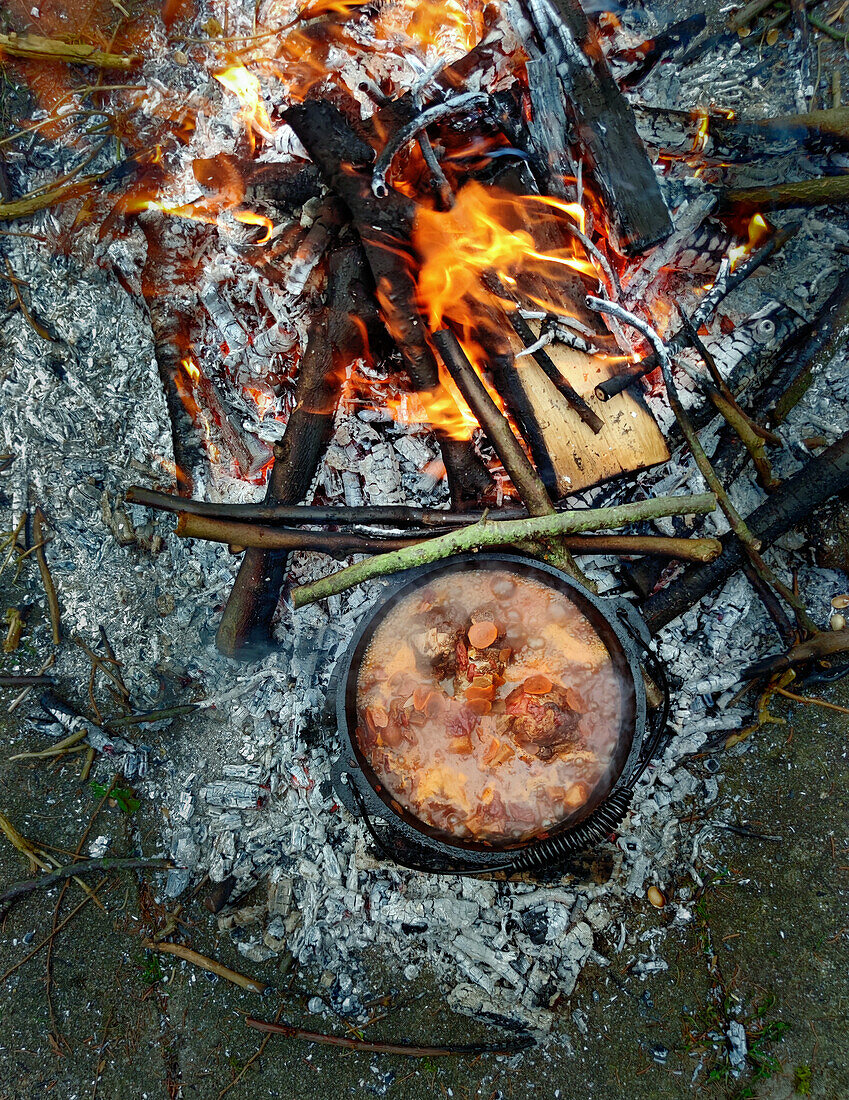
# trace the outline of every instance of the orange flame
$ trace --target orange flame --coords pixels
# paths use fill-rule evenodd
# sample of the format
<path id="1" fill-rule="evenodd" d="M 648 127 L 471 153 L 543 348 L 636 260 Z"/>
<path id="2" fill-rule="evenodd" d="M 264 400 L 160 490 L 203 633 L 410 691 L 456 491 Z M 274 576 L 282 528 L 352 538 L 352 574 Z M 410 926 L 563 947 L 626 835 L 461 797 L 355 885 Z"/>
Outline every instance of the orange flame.
<path id="1" fill-rule="evenodd" d="M 387 397 L 385 407 L 396 422 L 412 425 L 420 424 L 438 428 L 441 433 L 450 438 L 460 440 L 470 440 L 479 424 L 448 374 L 440 371 L 442 389 L 434 392 L 405 393 L 397 397 Z"/>
<path id="2" fill-rule="evenodd" d="M 750 220 L 747 229 L 748 240 L 730 249 L 728 254 L 731 262 L 731 270 L 734 270 L 770 237 L 772 230 L 763 216 L 757 212 Z"/>
<path id="3" fill-rule="evenodd" d="M 239 114 L 246 126 L 253 150 L 255 143 L 255 131 L 268 135 L 272 130 L 272 122 L 263 103 L 260 83 L 258 78 L 239 62 L 218 73 L 213 74 L 216 80 L 238 97 L 242 105 Z"/>
<path id="4" fill-rule="evenodd" d="M 542 252 L 533 236 L 543 220 L 552 223 L 546 207 L 568 216 L 581 227 L 584 213 L 577 205 L 539 196 L 519 196 L 494 188 L 485 187 L 473 180 L 459 191 L 455 206 L 450 211 L 420 210 L 417 216 L 413 236 L 414 247 L 423 261 L 417 280 L 420 304 L 434 330 L 448 321 L 473 327 L 480 318 L 473 301 L 489 296 L 481 284 L 484 277 L 494 273 L 501 282 L 513 287 L 526 275 L 535 275 L 556 284 L 559 270 L 566 269 L 596 278 L 596 272 L 587 259 L 577 253 L 570 238 L 564 238 L 564 247 Z"/>
<path id="5" fill-rule="evenodd" d="M 266 231 L 264 235 L 257 239 L 256 243 L 260 245 L 267 243 L 270 239 L 273 226 L 272 220 L 266 216 L 252 211 L 245 210 L 234 213 L 233 217 L 241 223 L 251 225 L 264 226 Z"/>

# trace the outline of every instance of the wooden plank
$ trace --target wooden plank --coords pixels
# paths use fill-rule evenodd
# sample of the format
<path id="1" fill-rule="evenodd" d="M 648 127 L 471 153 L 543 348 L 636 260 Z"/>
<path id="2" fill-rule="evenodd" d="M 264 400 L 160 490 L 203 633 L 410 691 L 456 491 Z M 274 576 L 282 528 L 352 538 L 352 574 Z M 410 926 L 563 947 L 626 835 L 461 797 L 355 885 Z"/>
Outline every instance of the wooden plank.
<path id="1" fill-rule="evenodd" d="M 615 372 L 605 359 L 559 345 L 551 345 L 546 349 L 562 374 L 604 420 L 604 428 L 596 435 L 584 424 L 540 368 L 529 356 L 520 357 L 515 364 L 516 375 L 529 403 L 533 406 L 537 426 L 555 475 L 557 496 L 561 497 L 596 485 L 621 475 L 638 471 L 668 460 L 669 452 L 660 429 L 640 396 L 626 391 L 605 402 L 598 401 L 594 394 L 594 386 Z"/>

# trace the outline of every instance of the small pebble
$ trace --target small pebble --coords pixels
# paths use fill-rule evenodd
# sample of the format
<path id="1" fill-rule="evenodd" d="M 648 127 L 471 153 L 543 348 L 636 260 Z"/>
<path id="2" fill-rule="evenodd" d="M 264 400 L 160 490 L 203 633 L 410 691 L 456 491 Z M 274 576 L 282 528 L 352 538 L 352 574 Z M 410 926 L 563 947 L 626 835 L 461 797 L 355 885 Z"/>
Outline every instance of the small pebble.
<path id="1" fill-rule="evenodd" d="M 831 616 L 829 624 L 831 629 L 835 631 L 843 630 L 846 626 L 847 621 L 844 615 L 840 614 L 835 614 Z"/>
<path id="2" fill-rule="evenodd" d="M 663 908 L 666 904 L 666 899 L 663 893 L 655 886 L 653 885 L 649 887 L 646 895 L 651 905 L 658 909 Z"/>

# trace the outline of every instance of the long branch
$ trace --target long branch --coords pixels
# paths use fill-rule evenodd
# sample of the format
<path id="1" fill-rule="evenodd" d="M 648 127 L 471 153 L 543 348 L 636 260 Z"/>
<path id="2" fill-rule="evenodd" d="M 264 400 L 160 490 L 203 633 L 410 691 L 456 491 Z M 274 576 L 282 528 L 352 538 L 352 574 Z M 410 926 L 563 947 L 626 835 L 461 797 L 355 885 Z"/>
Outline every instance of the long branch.
<path id="1" fill-rule="evenodd" d="M 65 866 L 38 877 L 21 881 L 12 885 L 0 897 L 0 909 L 16 898 L 40 889 L 47 889 L 58 883 L 79 875 L 100 871 L 114 871 L 139 868 L 165 868 L 173 865 L 169 859 L 136 857 L 130 858 L 105 858 L 83 861 Z"/>
<path id="2" fill-rule="evenodd" d="M 647 535 L 569 535 L 559 537 L 558 543 L 574 555 L 643 555 L 673 558 L 680 560 L 705 563 L 714 561 L 722 551 L 722 543 L 716 538 L 682 538 Z M 292 532 L 258 524 L 204 520 L 205 526 L 203 535 L 198 527 L 190 536 L 246 548 L 275 549 L 292 549 Z M 436 536 L 422 532 L 414 537 L 370 540 L 365 552 L 399 549 L 418 544 Z M 156 721 L 163 717 L 190 712 L 196 708 L 190 705 L 144 715 L 110 721 L 109 726 L 133 724 L 143 721 Z M 322 539 L 337 533 L 307 532 Z M 316 542 L 315 549 L 322 549 L 322 545 Z M 188 536 L 188 528 L 179 533 Z"/>
<path id="3" fill-rule="evenodd" d="M 430 1046 L 374 1041 L 351 1037 L 345 1037 L 310 1031 L 284 1022 L 268 1022 L 246 1016 L 245 1022 L 249 1027 L 266 1033 L 282 1035 L 286 1037 L 355 1050 L 423 1058 L 456 1055 L 477 1056 L 486 1053 L 515 1053 L 534 1045 L 530 1036 L 494 1044 L 481 1044 Z"/>
<path id="4" fill-rule="evenodd" d="M 392 549 L 399 549 L 418 542 L 422 538 L 370 538 L 342 532 L 292 530 L 274 527 L 253 526 L 238 522 L 212 519 L 204 516 L 180 513 L 176 533 L 179 537 L 201 539 L 229 544 L 233 547 L 288 551 L 310 550 L 341 558 L 354 554 L 371 554 Z M 242 537 L 249 530 L 254 536 L 247 542 Z"/>
<path id="5" fill-rule="evenodd" d="M 137 486 L 131 486 L 125 494 L 126 501 L 162 511 L 177 513 L 183 512 L 215 519 L 290 525 L 384 525 L 396 527 L 453 527 L 470 525 L 482 519 L 485 510 L 460 511 L 422 508 L 405 505 L 379 505 L 359 506 L 337 505 L 317 505 L 226 504 L 190 499 Z M 506 518 L 520 518 L 528 513 L 521 506 L 504 506 L 488 514 Z"/>
<path id="6" fill-rule="evenodd" d="M 367 580 L 437 561 L 455 553 L 540 538 L 549 538 L 595 530 L 613 529 L 629 524 L 673 515 L 706 513 L 714 510 L 717 501 L 712 493 L 696 495 L 658 498 L 601 509 L 589 509 L 494 523 L 485 520 L 466 528 L 451 532 L 410 548 L 366 559 L 318 581 L 294 588 L 290 595 L 295 608 L 344 591 Z"/>

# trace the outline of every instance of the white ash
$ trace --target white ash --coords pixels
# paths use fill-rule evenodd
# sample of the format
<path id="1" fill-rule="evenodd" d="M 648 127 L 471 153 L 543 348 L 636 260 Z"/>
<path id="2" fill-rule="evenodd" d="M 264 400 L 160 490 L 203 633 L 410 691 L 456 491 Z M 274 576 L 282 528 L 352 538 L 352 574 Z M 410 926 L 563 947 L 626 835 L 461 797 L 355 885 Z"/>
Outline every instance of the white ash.
<path id="1" fill-rule="evenodd" d="M 427 965 L 439 974 L 452 1008 L 514 1019 L 545 1031 L 559 999 L 570 995 L 586 964 L 628 966 L 641 978 L 665 968 L 662 932 L 640 939 L 632 909 L 651 884 L 670 889 L 689 873 L 698 885 L 711 826 L 682 822 L 697 808 L 702 817 L 714 814 L 721 777 L 706 775 L 691 759 L 706 743 L 747 723 L 751 712 L 730 703 L 741 667 L 778 646 L 776 634 L 745 580 L 738 576 L 661 633 L 656 650 L 676 681 L 671 742 L 645 775 L 611 856 L 609 880 L 597 884 L 570 878 L 544 886 L 418 875 L 377 861 L 364 831 L 339 805 L 327 781 L 337 746 L 326 731 L 325 710 L 332 668 L 368 607 L 386 588 L 377 581 L 292 616 L 281 608 L 275 652 L 251 667 L 232 665 L 213 649 L 214 626 L 238 565 L 224 548 L 175 539 L 170 521 L 121 504 L 121 494 L 132 481 L 160 476 L 174 464 L 170 428 L 142 297 L 126 294 L 108 268 L 113 263 L 135 289 L 146 249 L 141 234 L 102 243 L 84 228 L 73 259 L 56 258 L 30 238 L 3 239 L 15 275 L 29 283 L 33 310 L 58 336 L 55 346 L 38 338 L 18 313 L 0 322 L 7 364 L 1 374 L 3 449 L 16 454 L 3 486 L 12 501 L 5 525 L 15 522 L 28 498 L 44 506 L 55 537 L 48 550 L 66 627 L 94 645 L 104 624 L 138 709 L 153 709 L 191 679 L 205 706 L 177 739 L 159 724 L 138 728 L 134 743 L 151 742 L 147 773 L 138 790 L 168 812 L 161 843 L 178 865 L 163 881 L 163 893 L 174 898 L 207 871 L 215 882 L 234 875 L 236 901 L 257 883 L 267 882 L 267 896 L 218 918 L 245 956 L 258 964 L 283 950 L 324 975 L 319 1003 L 354 1016 L 361 1010 L 365 955 L 374 947 L 411 981 Z M 240 252 L 244 229 L 225 218 L 206 244 L 202 283 L 169 285 L 168 295 L 202 318 L 201 364 L 235 372 L 215 377 L 226 406 L 263 439 L 277 438 L 285 416 L 285 394 L 276 396 L 269 420 L 243 407 L 243 391 L 305 344 L 312 307 L 308 271 L 289 271 L 285 288 L 264 283 Z M 445 499 L 444 487 L 425 472 L 439 452 L 421 429 L 389 426 L 346 403 L 316 484 L 332 503 L 434 503 Z M 769 278 L 753 278 L 721 308 L 708 337 L 727 371 L 739 361 L 746 325 L 724 342 L 720 317 L 750 323 L 775 300 L 807 317 L 828 292 L 840 263 L 832 244 L 849 240 L 845 226 L 806 214 L 802 230 L 770 267 Z M 639 95 L 662 106 L 716 104 L 773 114 L 793 107 L 795 89 L 771 83 L 751 50 L 708 51 L 691 66 L 658 65 Z M 165 51 L 144 66 L 149 89 L 143 108 L 153 119 L 174 96 L 195 96 L 198 125 L 174 168 L 172 206 L 199 197 L 190 166 L 194 157 L 234 152 L 241 132 L 237 103 L 196 67 L 175 71 Z M 815 383 L 789 419 L 776 467 L 784 477 L 803 461 L 797 441 L 815 432 L 836 436 L 847 424 L 849 385 L 840 355 L 816 374 Z M 840 576 L 811 566 L 797 545 L 772 552 L 770 562 L 785 578 L 794 566 L 814 618 L 825 622 L 830 595 L 846 587 Z M 200 490 L 217 500 L 257 500 L 263 492 L 223 463 L 192 470 Z M 693 462 L 676 457 L 637 480 L 646 493 L 685 492 L 703 487 Z M 660 270 L 675 258 L 672 246 L 646 257 L 631 285 L 658 302 L 668 293 Z M 698 269 L 686 254 L 693 211 L 708 204 L 699 188 L 677 181 L 690 206 L 677 212 L 681 268 Z M 385 53 L 372 75 L 408 87 L 423 75 L 404 55 Z M 286 127 L 280 126 L 264 159 L 289 161 L 305 155 Z M 291 574 L 298 582 L 322 575 L 333 565 L 320 555 L 293 555 Z M 66 645 L 59 654 L 58 675 L 78 683 L 88 667 L 83 655 Z M 359 87 L 362 73 L 340 54 L 338 71 L 367 114 L 374 106 Z M 619 589 L 611 561 L 601 558 L 588 567 L 603 592 Z M 251 33 L 253 5 L 231 6 L 232 33 Z M 733 492 L 749 508 L 764 497 L 746 473 Z M 56 215 L 45 211 L 31 220 L 32 230 L 50 237 L 61 227 Z M 292 6 L 269 2 L 259 12 L 265 22 L 289 18 Z M 509 81 L 498 61 L 476 84 L 493 89 Z M 263 90 L 272 111 L 285 106 L 284 90 L 265 80 Z M 31 186 L 56 177 L 56 160 L 31 171 Z M 686 925 L 693 914 L 676 900 L 672 927 Z M 629 499 L 632 488 L 603 489 L 611 500 Z M 110 776 L 112 762 L 98 758 L 97 777 Z M 669 410 L 650 397 L 665 426 Z"/>

